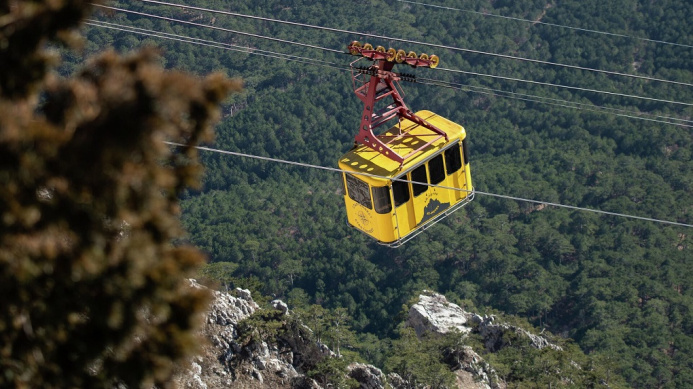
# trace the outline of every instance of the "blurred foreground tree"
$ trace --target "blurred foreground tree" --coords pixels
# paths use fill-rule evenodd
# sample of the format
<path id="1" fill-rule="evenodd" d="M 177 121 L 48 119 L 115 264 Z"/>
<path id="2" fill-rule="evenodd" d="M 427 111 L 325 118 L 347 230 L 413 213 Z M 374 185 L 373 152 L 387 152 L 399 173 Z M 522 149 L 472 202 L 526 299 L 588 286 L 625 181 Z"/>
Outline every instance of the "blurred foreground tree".
<path id="1" fill-rule="evenodd" d="M 152 50 L 123 58 L 109 51 L 91 62 L 84 71 L 67 81 L 50 76 L 51 58 L 44 48 L 47 41 L 72 42 L 77 24 L 89 11 L 89 0 L 0 1 L 0 207 L 0 382 L 0 387 L 44 387 L 169 386 L 174 363 L 196 349 L 195 326 L 208 298 L 205 292 L 185 286 L 186 279 L 203 261 L 203 255 L 191 247 L 174 247 L 170 240 L 180 236 L 177 196 L 184 188 L 197 182 L 199 170 L 193 145 L 210 137 L 218 105 L 231 90 L 240 90 L 240 84 L 217 74 L 201 80 L 180 73 L 162 71 Z M 161 141 L 170 140 L 188 145 L 175 154 Z"/>

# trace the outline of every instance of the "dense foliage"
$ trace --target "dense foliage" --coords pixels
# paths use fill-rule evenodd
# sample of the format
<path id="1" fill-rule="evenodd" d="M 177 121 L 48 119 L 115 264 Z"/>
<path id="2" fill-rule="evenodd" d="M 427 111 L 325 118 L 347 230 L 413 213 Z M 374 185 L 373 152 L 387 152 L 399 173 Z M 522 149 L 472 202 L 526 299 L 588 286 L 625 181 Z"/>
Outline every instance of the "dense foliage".
<path id="1" fill-rule="evenodd" d="M 181 237 L 179 197 L 184 188 L 199 181 L 200 168 L 193 145 L 208 138 L 221 101 L 237 84 L 218 74 L 201 80 L 177 71 L 164 71 L 151 50 L 123 58 L 111 51 L 101 55 L 69 80 L 58 80 L 49 74 L 51 55 L 45 51 L 46 42 L 61 37 L 66 43 L 91 4 L 83 1 L 43 2 L 0 2 L 0 198 L 0 388 L 133 387 L 169 387 L 175 364 L 196 351 L 199 313 L 205 309 L 209 293 L 189 287 L 187 280 L 204 261 L 204 256 L 192 246 L 172 246 L 171 240 Z M 185 141 L 188 146 L 181 153 L 173 153 L 161 140 Z"/>
<path id="2" fill-rule="evenodd" d="M 479 310 L 495 309 L 525 317 L 536 325 L 574 340 L 585 352 L 609 362 L 634 387 L 689 387 L 693 385 L 693 267 L 690 228 L 556 208 L 479 195 L 472 204 L 397 251 L 379 246 L 346 225 L 337 174 L 206 152 L 202 157 L 207 168 L 203 189 L 183 196 L 183 220 L 192 243 L 209 253 L 210 261 L 234 263 L 224 281 L 254 287 L 266 295 L 348 310 L 356 332 L 394 338 L 402 305 L 426 287 Z M 446 72 L 445 68 L 691 103 L 693 90 L 688 86 L 504 59 L 498 57 L 419 46 L 138 2 L 121 1 L 115 6 L 341 50 L 353 39 L 441 56 L 441 68 L 414 70 L 418 76 L 469 85 L 460 89 L 404 84 L 407 102 L 414 109 L 429 109 L 464 125 L 469 133 L 474 184 L 478 190 L 682 222 L 693 223 L 693 138 L 690 128 L 615 115 L 604 110 L 564 107 L 576 103 L 622 109 L 659 121 L 662 117 L 691 118 L 690 106 Z M 613 36 L 511 20 L 393 0 L 346 2 L 200 0 L 191 5 L 585 67 L 693 83 L 693 4 L 686 1 L 497 1 L 477 0 L 463 3 L 465 9 L 625 35 Z M 344 66 L 355 58 L 303 47 L 135 15 L 115 12 L 98 16 L 101 20 L 311 58 L 307 64 L 116 31 L 88 27 L 86 51 L 109 45 L 125 51 L 144 43 L 163 47 L 165 66 L 202 73 L 219 69 L 244 78 L 247 89 L 227 102 L 214 147 L 332 167 L 351 145 L 361 109 L 351 89 L 350 74 L 321 65 L 324 60 Z M 516 93 L 512 98 L 464 91 L 474 86 Z M 549 104 L 520 98 L 523 93 L 551 100 Z M 386 357 L 369 351 L 382 367 Z"/>

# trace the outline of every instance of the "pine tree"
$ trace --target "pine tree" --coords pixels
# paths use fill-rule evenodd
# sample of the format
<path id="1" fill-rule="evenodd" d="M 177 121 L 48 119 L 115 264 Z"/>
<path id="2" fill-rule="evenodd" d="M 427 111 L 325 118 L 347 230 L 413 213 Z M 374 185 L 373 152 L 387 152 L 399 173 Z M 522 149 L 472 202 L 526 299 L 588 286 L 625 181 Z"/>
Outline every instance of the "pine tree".
<path id="1" fill-rule="evenodd" d="M 200 169 L 193 144 L 209 139 L 218 104 L 231 91 L 241 86 L 217 74 L 201 80 L 178 72 L 162 71 L 153 50 L 123 58 L 109 51 L 90 62 L 84 71 L 65 81 L 49 75 L 51 60 L 44 48 L 47 41 L 70 41 L 79 22 L 89 11 L 89 1 L 0 1 L 0 189 L 0 332 L 0 387 L 100 387 L 124 384 L 128 387 L 169 386 L 174 364 L 196 348 L 195 327 L 208 298 L 207 293 L 186 286 L 186 276 L 192 275 L 205 258 L 194 248 L 173 246 L 171 240 L 181 236 L 177 197 L 184 188 L 197 182 Z M 170 140 L 188 145 L 180 150 L 173 150 L 161 141 Z"/>

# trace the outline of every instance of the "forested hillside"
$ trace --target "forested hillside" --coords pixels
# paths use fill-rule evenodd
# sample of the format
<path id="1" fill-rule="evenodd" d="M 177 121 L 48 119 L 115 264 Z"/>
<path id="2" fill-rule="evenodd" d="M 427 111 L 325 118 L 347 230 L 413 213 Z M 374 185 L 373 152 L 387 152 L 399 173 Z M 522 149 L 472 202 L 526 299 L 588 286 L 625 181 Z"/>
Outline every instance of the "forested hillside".
<path id="1" fill-rule="evenodd" d="M 214 148 L 331 167 L 352 145 L 362 107 L 353 92 L 350 73 L 341 69 L 356 58 L 348 55 L 223 31 L 228 29 L 342 51 L 351 40 L 439 55 L 441 63 L 438 69 L 412 69 L 401 64 L 401 71 L 458 87 L 403 82 L 406 102 L 413 110 L 428 109 L 466 126 L 474 185 L 480 191 L 693 224 L 693 108 L 693 3 L 684 0 L 550 1 L 502 1 L 434 2 L 443 9 L 406 1 L 244 1 L 195 0 L 184 4 L 502 55 L 570 65 L 566 67 L 276 23 L 140 1 L 117 1 L 109 6 L 198 23 L 193 25 L 105 8 L 93 18 L 120 26 L 136 26 L 142 34 L 91 26 L 84 27 L 85 54 L 110 46 L 124 52 L 147 44 L 161 47 L 165 66 L 203 74 L 217 69 L 244 80 L 245 90 L 225 103 L 225 117 L 218 127 Z M 423 289 L 436 290 L 454 301 L 482 312 L 500 311 L 524 317 L 534 325 L 573 340 L 588 354 L 609 361 L 631 386 L 641 388 L 693 388 L 693 228 L 528 203 L 478 194 L 471 204 L 399 249 L 384 248 L 346 225 L 339 176 L 335 173 L 213 153 L 202 153 L 206 169 L 204 187 L 183 197 L 183 219 L 190 241 L 210 254 L 209 275 L 287 301 L 296 308 L 318 303 L 327 309 L 345 308 L 362 342 L 353 341 L 353 349 L 362 351 L 366 343 L 382 345 L 381 349 L 364 354 L 381 366 L 388 339 L 396 336 L 402 306 Z M 153 37 L 153 30 L 248 48 L 245 52 Z M 80 66 L 81 58 L 68 58 L 60 71 L 67 73 Z M 261 50 L 308 58 L 301 61 L 282 59 Z M 581 69 L 577 67 L 641 76 L 636 78 Z M 458 71 L 500 76 L 506 79 L 474 75 Z"/>

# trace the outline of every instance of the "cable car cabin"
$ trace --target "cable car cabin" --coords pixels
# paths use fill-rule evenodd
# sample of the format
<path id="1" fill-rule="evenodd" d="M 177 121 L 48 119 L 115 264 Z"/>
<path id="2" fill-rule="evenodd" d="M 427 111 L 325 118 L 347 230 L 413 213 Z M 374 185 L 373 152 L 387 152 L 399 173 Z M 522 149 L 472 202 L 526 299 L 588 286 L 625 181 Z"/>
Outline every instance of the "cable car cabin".
<path id="1" fill-rule="evenodd" d="M 449 140 L 442 137 L 412 157 L 405 159 L 403 165 L 366 146 L 360 145 L 343 155 L 339 162 L 340 169 L 348 172 L 363 173 L 384 178 L 348 173 L 343 174 L 345 193 L 344 197 L 349 224 L 390 247 L 398 247 L 473 199 L 472 184 L 465 139 L 466 133 L 462 126 L 429 111 L 423 110 L 415 114 L 445 132 Z M 393 137 L 401 131 L 397 126 L 402 126 L 402 132 L 408 131 L 408 136 L 391 141 L 390 147 L 400 155 L 406 155 L 426 143 L 425 134 L 431 134 L 428 130 L 404 118 L 400 124 L 389 129 L 384 135 Z M 425 184 L 461 189 L 460 190 L 431 187 Z M 402 182 L 397 179 L 418 183 Z"/>

